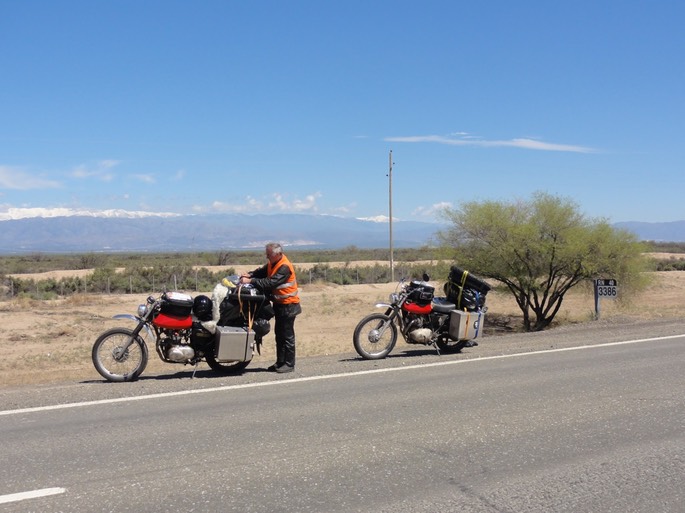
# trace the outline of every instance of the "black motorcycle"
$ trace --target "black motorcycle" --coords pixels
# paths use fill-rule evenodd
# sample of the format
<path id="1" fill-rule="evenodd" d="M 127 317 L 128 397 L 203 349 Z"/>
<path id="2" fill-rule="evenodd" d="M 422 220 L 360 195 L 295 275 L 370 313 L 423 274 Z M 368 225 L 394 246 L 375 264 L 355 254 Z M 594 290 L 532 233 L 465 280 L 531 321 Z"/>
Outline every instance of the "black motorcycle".
<path id="1" fill-rule="evenodd" d="M 459 352 L 465 347 L 477 344 L 476 340 L 482 335 L 485 308 L 485 297 L 490 288 L 486 283 L 453 265 L 444 288 L 446 297 L 434 297 L 434 288 L 428 284 L 429 276 L 425 273 L 422 281 L 414 280 L 408 282 L 404 279 L 400 280 L 396 291 L 391 294 L 389 302 L 376 304 L 377 307 L 386 309 L 384 313 L 373 313 L 363 318 L 354 329 L 353 344 L 358 354 L 365 359 L 380 359 L 386 357 L 393 349 L 397 341 L 399 332 L 408 344 L 415 344 L 433 346 L 437 352 Z"/>

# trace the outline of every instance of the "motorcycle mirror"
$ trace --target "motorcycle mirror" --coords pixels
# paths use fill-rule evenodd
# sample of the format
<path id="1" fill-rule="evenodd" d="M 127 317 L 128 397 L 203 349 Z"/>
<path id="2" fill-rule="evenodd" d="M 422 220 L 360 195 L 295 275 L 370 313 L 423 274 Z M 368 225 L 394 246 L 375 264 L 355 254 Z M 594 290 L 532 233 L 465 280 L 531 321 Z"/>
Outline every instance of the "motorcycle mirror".
<path id="1" fill-rule="evenodd" d="M 426 282 L 430 280 L 430 278 L 429 274 L 424 272 L 423 277 L 423 281 L 427 281 Z"/>

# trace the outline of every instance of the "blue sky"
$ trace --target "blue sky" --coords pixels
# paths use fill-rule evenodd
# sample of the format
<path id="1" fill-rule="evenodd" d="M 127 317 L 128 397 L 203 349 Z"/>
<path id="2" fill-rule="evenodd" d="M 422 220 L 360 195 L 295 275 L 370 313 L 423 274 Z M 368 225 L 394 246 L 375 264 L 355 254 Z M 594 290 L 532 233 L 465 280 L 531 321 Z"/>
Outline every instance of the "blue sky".
<path id="1" fill-rule="evenodd" d="M 317 213 L 357 217 L 388 216 L 388 152 L 393 154 L 393 216 L 399 219 L 435 221 L 436 208 L 468 201 L 526 199 L 537 190 L 573 199 L 586 215 L 615 221 L 671 221 L 685 219 L 683 196 L 685 189 L 685 3 L 676 0 L 474 1 L 348 1 L 0 0 L 0 219 L 44 213 L 51 209 L 171 212 Z"/>

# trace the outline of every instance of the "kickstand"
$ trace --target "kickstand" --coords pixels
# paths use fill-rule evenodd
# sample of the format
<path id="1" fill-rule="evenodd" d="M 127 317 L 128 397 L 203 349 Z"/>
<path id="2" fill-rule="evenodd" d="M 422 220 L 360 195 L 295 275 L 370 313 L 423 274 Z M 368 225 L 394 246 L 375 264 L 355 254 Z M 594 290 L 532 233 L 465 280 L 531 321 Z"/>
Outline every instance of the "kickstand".
<path id="1" fill-rule="evenodd" d="M 199 362 L 197 362 L 194 367 L 193 372 L 191 376 L 191 379 L 193 379 L 198 368 L 199 364 Z"/>
<path id="2" fill-rule="evenodd" d="M 439 348 L 436 341 L 433 341 L 432 344 L 436 351 L 439 357 L 441 354 Z"/>

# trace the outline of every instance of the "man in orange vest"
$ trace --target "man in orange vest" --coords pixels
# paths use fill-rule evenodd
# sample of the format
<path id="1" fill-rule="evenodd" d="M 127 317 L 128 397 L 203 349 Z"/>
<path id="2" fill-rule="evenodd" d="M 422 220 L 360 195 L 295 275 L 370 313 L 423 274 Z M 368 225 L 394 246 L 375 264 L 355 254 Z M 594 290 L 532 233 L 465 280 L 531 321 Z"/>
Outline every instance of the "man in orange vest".
<path id="1" fill-rule="evenodd" d="M 293 372 L 295 365 L 295 337 L 294 324 L 296 316 L 301 313 L 299 293 L 295 272 L 292 264 L 283 252 L 281 244 L 273 242 L 265 246 L 267 264 L 241 276 L 240 283 L 245 284 L 250 283 L 265 294 L 269 294 L 273 303 L 275 315 L 276 363 L 270 366 L 267 370 L 281 373 Z"/>

